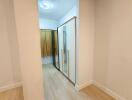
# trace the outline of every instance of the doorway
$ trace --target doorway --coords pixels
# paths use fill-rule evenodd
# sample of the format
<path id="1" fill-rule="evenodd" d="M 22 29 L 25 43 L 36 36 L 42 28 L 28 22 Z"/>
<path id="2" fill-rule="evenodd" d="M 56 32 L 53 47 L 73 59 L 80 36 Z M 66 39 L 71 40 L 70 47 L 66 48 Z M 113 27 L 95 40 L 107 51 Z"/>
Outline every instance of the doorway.
<path id="1" fill-rule="evenodd" d="M 48 0 L 38 0 L 39 12 L 39 24 L 40 28 L 41 44 L 41 54 L 43 67 L 44 87 L 45 92 L 46 100 L 52 100 L 53 98 L 57 98 L 55 100 L 59 100 L 61 98 L 55 97 L 61 93 L 57 93 L 60 92 L 64 93 L 63 94 L 63 97 L 67 94 L 69 89 L 70 89 L 75 91 L 76 77 L 76 23 L 77 9 L 76 0 L 62 0 L 58 1 Z M 53 96 L 53 94 L 55 94 L 54 97 L 51 96 L 51 92 Z M 57 90 L 58 90 L 58 92 L 54 91 Z"/>
<path id="2" fill-rule="evenodd" d="M 41 51 L 42 63 L 46 65 L 47 64 L 52 64 L 57 68 L 59 69 L 58 62 L 58 35 L 57 30 L 46 29 L 42 29 L 40 30 L 41 42 Z"/>

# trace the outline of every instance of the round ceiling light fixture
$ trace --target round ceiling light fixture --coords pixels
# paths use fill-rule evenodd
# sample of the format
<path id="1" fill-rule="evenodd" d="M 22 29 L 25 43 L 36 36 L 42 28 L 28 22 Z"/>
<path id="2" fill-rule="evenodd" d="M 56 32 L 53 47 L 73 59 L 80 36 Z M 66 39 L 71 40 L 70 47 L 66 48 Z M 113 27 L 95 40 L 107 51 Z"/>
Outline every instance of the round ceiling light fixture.
<path id="1" fill-rule="evenodd" d="M 52 3 L 48 1 L 41 1 L 39 4 L 40 7 L 44 9 L 52 9 L 54 7 Z"/>

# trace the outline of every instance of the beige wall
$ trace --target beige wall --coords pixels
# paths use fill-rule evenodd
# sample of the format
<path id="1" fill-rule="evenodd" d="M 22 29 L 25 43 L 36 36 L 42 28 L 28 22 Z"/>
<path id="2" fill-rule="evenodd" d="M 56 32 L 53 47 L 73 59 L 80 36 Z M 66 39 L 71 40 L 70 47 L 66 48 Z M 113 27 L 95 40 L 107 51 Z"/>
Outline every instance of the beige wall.
<path id="1" fill-rule="evenodd" d="M 21 77 L 20 64 L 19 59 L 20 61 L 19 56 L 19 49 L 16 30 L 15 20 L 14 13 L 13 2 L 10 0 L 6 0 L 7 2 L 5 7 L 7 8 L 8 11 L 6 12 L 7 14 L 6 18 L 7 16 L 7 26 L 8 24 L 7 28 L 8 32 L 9 44 L 11 57 L 12 65 L 12 69 L 14 77 L 14 81 L 17 82 L 21 82 Z M 9 7 L 6 7 L 7 5 Z"/>
<path id="2" fill-rule="evenodd" d="M 10 0 L 4 0 L 0 1 L 0 13 L 1 11 L 0 16 L 0 90 L 1 90 L 12 87 L 13 84 L 14 86 L 17 82 L 21 82 L 20 66 L 19 65 L 18 50 L 16 38 L 17 38 L 16 35 L 14 21 L 12 3 L 11 4 Z"/>
<path id="3" fill-rule="evenodd" d="M 100 84 L 110 89 L 115 92 L 119 95 L 124 97 L 128 100 L 132 100 L 132 0 L 96 0 L 96 29 L 95 48 L 95 59 L 94 76 L 94 80 Z"/>
<path id="4" fill-rule="evenodd" d="M 132 42 L 132 27 L 131 29 L 132 23 L 132 0 L 96 0 L 96 5 L 94 5 L 94 0 L 80 0 L 80 6 L 79 11 L 80 9 L 79 18 L 80 26 L 78 26 L 79 30 L 79 33 L 77 33 L 77 40 L 78 46 L 77 44 L 78 52 L 77 50 L 78 56 L 77 54 L 78 59 L 77 68 L 77 82 L 79 86 L 84 86 L 82 85 L 89 83 L 92 79 L 105 87 L 110 89 L 119 95 L 127 99 L 128 100 L 132 100 L 132 82 L 131 78 L 132 68 L 131 69 L 132 63 L 132 52 L 131 54 L 132 48 L 131 44 Z M 34 0 L 14 0 L 15 17 L 13 14 L 13 8 L 11 0 L 2 0 L 0 3 L 0 43 L 1 47 L 0 48 L 1 52 L 0 53 L 0 87 L 1 87 L 21 81 L 21 77 L 19 65 L 19 59 L 21 66 L 23 83 L 25 100 L 43 100 L 42 74 L 40 52 L 40 42 L 38 22 L 38 14 L 36 6 L 38 1 Z M 15 23 L 16 19 L 17 34 L 16 35 Z M 94 13 L 96 18 L 95 25 L 94 22 Z M 95 50 L 94 47 L 94 36 L 95 38 Z M 93 63 L 94 65 L 94 73 L 93 70 Z M 17 45 L 17 38 L 19 43 Z M 94 8 L 96 8 L 96 13 L 94 9 Z M 94 63 L 93 60 L 93 55 L 94 57 Z M 19 52 L 17 51 L 19 47 Z M 14 21 L 14 17 L 16 18 Z"/>
<path id="5" fill-rule="evenodd" d="M 77 84 L 78 84 L 80 88 L 85 87 L 85 85 L 87 85 L 91 82 L 92 78 L 93 64 L 93 59 L 94 43 L 94 12 L 95 14 L 94 7 L 94 0 L 80 0 L 79 8 L 79 12 L 78 17 L 79 17 L 78 21 L 79 23 L 77 24 L 79 24 L 77 28 L 78 28 L 77 39 L 77 54 L 78 52 L 77 57 Z"/>
<path id="6" fill-rule="evenodd" d="M 0 86 L 2 87 L 6 85 L 14 83 L 13 82 L 13 75 L 11 63 L 11 58 L 9 44 L 8 36 L 7 27 L 6 16 L 6 12 L 5 12 L 6 10 L 4 6 L 5 6 L 5 2 L 0 2 L 0 13 L 1 11 L 0 16 L 0 22 L 1 20 L 0 27 L 0 51 L 1 49 L 0 56 Z"/>
<path id="7" fill-rule="evenodd" d="M 42 69 L 41 58 L 40 41 L 40 35 L 38 21 L 39 21 L 37 7 L 37 0 L 13 0 L 14 2 L 15 16 L 16 20 L 16 24 L 19 48 L 20 61 L 22 76 L 23 83 L 24 95 L 25 100 L 44 100 L 43 95 L 43 89 Z"/>

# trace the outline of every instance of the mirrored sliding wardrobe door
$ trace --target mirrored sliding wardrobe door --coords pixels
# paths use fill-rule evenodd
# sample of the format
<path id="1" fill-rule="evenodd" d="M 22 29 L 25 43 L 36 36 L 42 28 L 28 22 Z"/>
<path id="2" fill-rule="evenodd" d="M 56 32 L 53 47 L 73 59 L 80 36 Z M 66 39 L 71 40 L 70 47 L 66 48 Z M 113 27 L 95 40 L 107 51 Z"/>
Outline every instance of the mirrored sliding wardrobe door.
<path id="1" fill-rule="evenodd" d="M 66 26 L 65 25 L 61 26 L 58 30 L 59 42 L 59 57 L 60 69 L 63 73 L 64 75 L 68 77 L 68 69 L 67 56 L 67 39 Z"/>
<path id="2" fill-rule="evenodd" d="M 75 69 L 76 69 L 75 66 L 75 62 L 76 64 L 75 59 L 75 19 L 73 19 L 67 23 L 66 26 L 67 40 L 67 56 L 68 60 L 67 58 L 68 62 L 68 70 L 69 68 L 68 76 L 70 80 L 74 83 L 75 83 L 75 72 L 76 74 Z"/>
<path id="3" fill-rule="evenodd" d="M 59 27 L 61 28 L 58 28 L 58 37 L 59 51 L 59 65 L 61 73 L 63 70 L 63 62 L 64 64 L 63 57 L 63 51 L 64 47 L 63 42 L 63 27 Z"/>
<path id="4" fill-rule="evenodd" d="M 65 24 L 58 28 L 58 32 L 59 44 L 59 59 L 60 69 L 64 74 L 67 77 L 74 83 L 75 83 L 76 76 L 75 78 L 76 71 L 75 73 L 76 68 L 75 63 L 76 63 L 75 60 L 76 56 L 75 58 L 75 31 L 76 33 L 75 28 L 75 18 L 72 19 Z"/>
<path id="5" fill-rule="evenodd" d="M 63 49 L 64 47 L 63 52 L 63 58 L 64 62 L 63 69 L 63 73 L 68 77 L 69 70 L 68 67 L 68 61 L 67 48 L 67 35 L 66 26 L 64 24 L 63 29 L 63 47 L 64 45 Z"/>

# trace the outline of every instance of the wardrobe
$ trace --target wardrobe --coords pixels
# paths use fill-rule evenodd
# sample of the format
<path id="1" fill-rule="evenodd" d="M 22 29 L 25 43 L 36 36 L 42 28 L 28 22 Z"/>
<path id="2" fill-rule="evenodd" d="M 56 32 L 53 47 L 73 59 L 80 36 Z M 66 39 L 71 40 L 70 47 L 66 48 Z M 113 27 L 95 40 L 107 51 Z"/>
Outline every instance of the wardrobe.
<path id="1" fill-rule="evenodd" d="M 74 84 L 76 83 L 76 17 L 74 17 L 59 27 L 58 28 L 58 38 L 59 54 L 59 67 L 61 68 L 59 68 L 62 73 Z"/>

